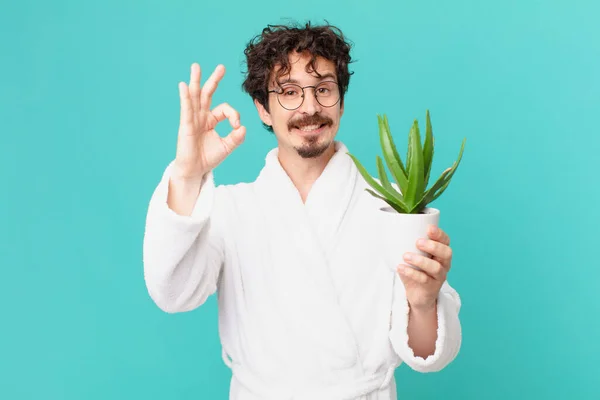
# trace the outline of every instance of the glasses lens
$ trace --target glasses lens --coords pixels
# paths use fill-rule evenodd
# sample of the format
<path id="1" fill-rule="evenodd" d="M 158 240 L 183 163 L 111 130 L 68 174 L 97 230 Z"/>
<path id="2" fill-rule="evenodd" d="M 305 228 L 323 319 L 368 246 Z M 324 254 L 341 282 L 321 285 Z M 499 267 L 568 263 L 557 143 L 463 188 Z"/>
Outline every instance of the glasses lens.
<path id="1" fill-rule="evenodd" d="M 298 108 L 301 104 L 303 100 L 302 93 L 302 89 L 300 86 L 293 84 L 288 84 L 283 86 L 281 91 L 278 95 L 278 99 L 283 107 L 289 109 L 294 109 Z"/>
<path id="2" fill-rule="evenodd" d="M 339 99 L 339 90 L 338 85 L 334 82 L 330 81 L 326 81 L 318 85 L 315 90 L 315 94 L 319 103 L 325 107 L 330 107 L 336 104 Z"/>

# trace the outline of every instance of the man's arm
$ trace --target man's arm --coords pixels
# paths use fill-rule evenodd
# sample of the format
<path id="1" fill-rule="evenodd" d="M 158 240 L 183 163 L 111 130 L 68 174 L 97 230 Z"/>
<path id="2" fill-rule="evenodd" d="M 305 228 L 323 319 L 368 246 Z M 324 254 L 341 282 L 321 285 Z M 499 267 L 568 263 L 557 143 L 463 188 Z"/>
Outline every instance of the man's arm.
<path id="1" fill-rule="evenodd" d="M 395 289 L 392 310 L 392 324 L 389 336 L 392 346 L 402 361 L 414 370 L 420 372 L 436 372 L 442 370 L 456 358 L 462 343 L 462 332 L 459 317 L 461 302 L 459 295 L 446 281 L 443 285 L 437 299 L 435 311 L 423 312 L 415 312 L 411 310 L 400 278 L 396 276 Z"/>
<path id="2" fill-rule="evenodd" d="M 178 190 L 178 186 L 171 185 L 172 162 L 165 172 L 151 198 L 147 214 L 143 248 L 144 277 L 149 295 L 162 310 L 171 313 L 189 311 L 203 304 L 209 296 L 215 292 L 224 258 L 224 239 L 218 228 L 219 222 L 215 217 L 213 207 L 216 188 L 214 184 L 212 172 L 207 173 L 197 193 L 191 193 L 184 187 L 184 194 L 180 199 L 177 195 L 171 196 L 171 189 Z M 188 215 L 180 215 L 169 207 L 168 198 L 172 200 L 173 207 Z"/>
<path id="3" fill-rule="evenodd" d="M 206 173 L 203 173 L 201 178 L 197 180 L 191 180 L 179 177 L 175 174 L 173 174 L 169 177 L 167 203 L 168 207 L 178 215 L 187 216 L 191 215 L 201 190 L 203 182 L 206 177 Z"/>
<path id="4" fill-rule="evenodd" d="M 437 333 L 438 329 L 437 306 L 437 301 L 432 308 L 424 309 L 420 309 L 409 306 L 408 326 L 407 330 L 408 334 L 408 345 L 413 351 L 415 356 L 421 357 L 425 359 L 429 356 L 434 354 L 436 347 Z"/>

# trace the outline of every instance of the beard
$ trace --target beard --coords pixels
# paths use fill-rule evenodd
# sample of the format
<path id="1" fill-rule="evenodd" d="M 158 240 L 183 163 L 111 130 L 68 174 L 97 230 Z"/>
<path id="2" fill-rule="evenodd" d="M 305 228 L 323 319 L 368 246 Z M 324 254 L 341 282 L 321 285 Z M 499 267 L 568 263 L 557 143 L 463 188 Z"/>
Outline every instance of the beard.
<path id="1" fill-rule="evenodd" d="M 295 150 L 299 156 L 306 159 L 310 158 L 314 158 L 319 156 L 323 154 L 329 147 L 331 145 L 331 141 L 319 142 L 319 136 L 311 136 L 309 137 L 305 137 L 305 142 L 300 146 L 295 146 Z"/>
<path id="2" fill-rule="evenodd" d="M 332 142 L 330 139 L 322 142 L 319 141 L 319 135 L 303 136 L 304 142 L 302 145 L 293 147 L 299 156 L 306 159 L 320 156 L 328 149 Z M 288 128 L 290 131 L 295 128 L 301 128 L 307 126 L 316 125 L 328 127 L 333 125 L 333 120 L 330 118 L 319 114 L 316 114 L 288 122 Z"/>

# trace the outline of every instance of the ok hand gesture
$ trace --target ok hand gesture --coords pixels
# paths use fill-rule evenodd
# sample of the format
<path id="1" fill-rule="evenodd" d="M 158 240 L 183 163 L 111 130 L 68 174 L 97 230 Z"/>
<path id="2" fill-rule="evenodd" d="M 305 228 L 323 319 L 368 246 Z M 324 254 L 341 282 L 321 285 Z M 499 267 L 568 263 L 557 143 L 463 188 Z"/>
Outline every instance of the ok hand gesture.
<path id="1" fill-rule="evenodd" d="M 241 123 L 239 113 L 227 103 L 223 103 L 210 110 L 212 97 L 225 73 L 224 65 L 218 65 L 203 87 L 200 86 L 201 73 L 200 66 L 195 62 L 191 67 L 189 88 L 184 81 L 179 83 L 180 103 L 181 107 L 176 156 L 174 163 L 174 175 L 180 180 L 195 182 L 201 181 L 203 176 L 218 165 L 236 148 L 242 143 L 245 137 L 246 129 Z M 229 120 L 232 130 L 226 137 L 221 138 L 215 129 L 218 123 L 226 119 Z"/>

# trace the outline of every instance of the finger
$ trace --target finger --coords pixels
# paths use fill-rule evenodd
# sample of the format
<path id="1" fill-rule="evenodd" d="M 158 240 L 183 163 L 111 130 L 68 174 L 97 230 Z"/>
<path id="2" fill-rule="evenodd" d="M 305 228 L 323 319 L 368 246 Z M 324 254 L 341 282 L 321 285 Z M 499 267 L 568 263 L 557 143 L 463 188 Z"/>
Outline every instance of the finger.
<path id="1" fill-rule="evenodd" d="M 227 103 L 222 103 L 216 107 L 211 111 L 212 115 L 216 118 L 217 122 L 220 122 L 226 119 L 228 119 L 232 127 L 236 129 L 240 127 L 240 117 L 239 113 L 232 107 Z"/>
<path id="2" fill-rule="evenodd" d="M 442 229 L 435 225 L 430 225 L 428 231 L 428 237 L 432 239 L 448 245 L 450 244 L 450 239 L 447 233 L 442 230 Z"/>
<path id="3" fill-rule="evenodd" d="M 222 139 L 224 145 L 229 153 L 230 153 L 234 150 L 244 141 L 246 132 L 246 128 L 244 126 L 240 126 L 240 127 L 231 131 L 226 137 Z"/>
<path id="4" fill-rule="evenodd" d="M 437 261 L 433 259 L 417 254 L 408 252 L 409 253 L 404 254 L 404 260 L 411 265 L 413 265 L 420 268 L 421 270 L 432 278 L 438 280 L 445 280 L 446 272 L 443 266 Z"/>
<path id="5" fill-rule="evenodd" d="M 218 65 L 209 78 L 205 83 L 201 90 L 200 100 L 200 104 L 201 108 L 208 111 L 211 106 L 212 97 L 220 81 L 223 77 L 225 73 L 225 67 L 222 65 Z"/>
<path id="6" fill-rule="evenodd" d="M 184 81 L 179 83 L 180 107 L 180 118 L 181 124 L 191 124 L 192 122 L 193 114 L 192 105 L 188 88 Z"/>
<path id="7" fill-rule="evenodd" d="M 448 270 L 450 269 L 450 266 L 452 258 L 452 248 L 444 245 L 441 249 L 440 252 L 443 254 L 439 255 L 435 255 L 433 258 L 439 262 Z"/>
<path id="8" fill-rule="evenodd" d="M 401 276 L 408 278 L 418 283 L 423 284 L 427 284 L 432 278 L 425 273 L 405 265 L 401 265 L 398 267 L 398 271 Z"/>
<path id="9" fill-rule="evenodd" d="M 436 258 L 443 260 L 449 260 L 452 255 L 452 250 L 449 246 L 437 241 L 428 239 L 419 239 L 417 242 L 417 248 L 422 251 L 429 254 L 434 258 L 438 257 Z"/>
<path id="10" fill-rule="evenodd" d="M 439 257 L 433 257 L 434 260 L 438 262 L 445 268 L 447 274 L 451 269 L 451 260 L 438 258 Z"/>
<path id="11" fill-rule="evenodd" d="M 192 106 L 194 111 L 198 111 L 200 108 L 200 88 L 201 70 L 199 64 L 193 63 L 191 67 L 189 89 Z"/>

